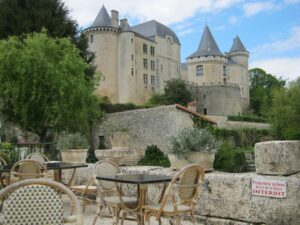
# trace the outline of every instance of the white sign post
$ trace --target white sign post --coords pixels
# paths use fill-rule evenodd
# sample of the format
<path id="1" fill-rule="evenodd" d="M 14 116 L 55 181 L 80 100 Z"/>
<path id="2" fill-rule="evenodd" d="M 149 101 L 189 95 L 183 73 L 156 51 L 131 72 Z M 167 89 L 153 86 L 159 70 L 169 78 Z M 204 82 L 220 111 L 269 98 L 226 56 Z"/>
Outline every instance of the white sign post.
<path id="1" fill-rule="evenodd" d="M 277 180 L 273 180 L 258 178 L 252 178 L 252 195 L 261 196 L 271 197 L 276 198 L 286 198 L 286 190 L 287 184 L 286 186 L 286 181 Z"/>

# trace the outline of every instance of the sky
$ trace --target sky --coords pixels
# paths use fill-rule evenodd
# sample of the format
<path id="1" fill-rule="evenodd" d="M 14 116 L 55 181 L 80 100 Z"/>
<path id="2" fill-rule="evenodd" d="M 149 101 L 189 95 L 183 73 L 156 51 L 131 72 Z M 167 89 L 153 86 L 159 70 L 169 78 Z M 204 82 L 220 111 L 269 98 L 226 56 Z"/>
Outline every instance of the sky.
<path id="1" fill-rule="evenodd" d="M 104 5 L 109 13 L 113 9 L 119 11 L 119 19 L 127 18 L 130 26 L 151 20 L 155 20 L 168 26 L 176 33 L 180 40 L 181 44 L 181 61 L 185 63 L 185 59 L 197 49 L 202 35 L 203 29 L 207 23 L 219 47 L 222 52 L 229 52 L 234 38 L 238 35 L 246 48 L 250 52 L 249 65 L 249 69 L 258 67 L 263 69 L 268 73 L 291 81 L 300 76 L 300 0 L 191 0 L 83 0 L 62 0 L 69 9 L 72 18 L 76 20 L 82 29 L 86 28 L 90 26 L 96 17 L 101 7 Z"/>

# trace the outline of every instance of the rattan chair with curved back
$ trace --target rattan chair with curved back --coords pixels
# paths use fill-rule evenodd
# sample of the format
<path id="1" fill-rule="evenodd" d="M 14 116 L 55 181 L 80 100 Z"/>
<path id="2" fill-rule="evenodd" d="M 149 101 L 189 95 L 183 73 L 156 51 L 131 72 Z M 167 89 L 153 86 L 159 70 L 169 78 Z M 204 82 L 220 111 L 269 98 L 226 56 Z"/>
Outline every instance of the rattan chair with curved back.
<path id="1" fill-rule="evenodd" d="M 95 178 L 98 176 L 111 176 L 115 175 L 120 174 L 120 169 L 117 164 L 110 160 L 101 160 L 95 165 L 94 172 L 94 180 L 97 187 L 98 195 L 100 199 L 98 208 L 94 220 L 92 224 L 95 225 L 97 218 L 102 216 L 102 212 L 104 208 L 108 208 L 112 214 L 113 218 L 113 225 L 117 225 L 119 222 L 119 217 L 124 205 L 137 205 L 137 198 L 131 197 L 120 196 L 119 188 L 115 182 L 99 180 Z"/>
<path id="2" fill-rule="evenodd" d="M 160 203 L 155 205 L 147 205 L 143 206 L 144 212 L 144 217 L 146 224 L 150 225 L 150 217 L 154 216 L 159 220 L 159 224 L 161 224 L 161 217 L 165 217 L 171 220 L 172 224 L 177 225 L 181 225 L 180 221 L 183 216 L 190 216 L 194 224 L 195 220 L 195 213 L 194 215 L 196 201 L 201 183 L 204 179 L 204 170 L 201 166 L 194 164 L 190 164 L 183 168 L 175 174 L 167 188 L 164 194 Z"/>
<path id="3" fill-rule="evenodd" d="M 26 159 L 30 159 L 38 161 L 42 163 L 48 162 L 50 161 L 48 157 L 45 155 L 41 153 L 37 152 L 34 152 L 32 153 L 28 155 L 27 155 Z"/>
<path id="4" fill-rule="evenodd" d="M 2 187 L 6 186 L 8 181 L 9 175 L 9 173 L 0 173 L 0 182 Z M 7 164 L 7 163 L 1 156 L 0 158 L 0 166 L 3 167 L 1 166 L 6 166 Z"/>
<path id="5" fill-rule="evenodd" d="M 7 197 L 4 202 L 2 211 L 3 215 L 3 219 L 2 224 L 9 225 L 22 225 L 26 224 L 45 225 L 45 224 L 60 225 L 67 223 L 70 223 L 78 225 L 83 225 L 83 219 L 79 201 L 71 190 L 62 184 L 57 182 L 46 179 L 27 179 L 8 186 L 0 191 L 0 199 Z M 74 208 L 73 214 L 64 217 L 64 209 L 61 192 L 62 193 L 69 198 L 64 197 L 64 202 L 67 199 Z"/>
<path id="6" fill-rule="evenodd" d="M 11 176 L 10 181 L 10 183 L 15 182 L 20 180 L 29 179 L 34 179 L 39 178 L 46 177 L 47 173 L 47 167 L 42 163 L 41 163 L 38 161 L 30 159 L 24 159 L 26 160 L 21 160 L 15 163 L 11 169 L 10 176 Z"/>

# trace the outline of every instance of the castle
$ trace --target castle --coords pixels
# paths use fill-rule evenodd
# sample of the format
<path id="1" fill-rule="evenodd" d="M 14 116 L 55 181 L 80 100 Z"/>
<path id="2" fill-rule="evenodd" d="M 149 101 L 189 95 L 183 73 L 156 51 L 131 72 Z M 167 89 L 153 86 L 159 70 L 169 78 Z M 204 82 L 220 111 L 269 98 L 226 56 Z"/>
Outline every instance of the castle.
<path id="1" fill-rule="evenodd" d="M 189 86 L 196 100 L 197 111 L 204 114 L 217 115 L 231 115 L 246 111 L 249 105 L 248 62 L 249 54 L 238 37 L 235 38 L 229 53 L 221 53 L 208 27 L 205 27 L 198 49 L 188 57 L 186 63 L 180 64 L 180 49 L 181 45 L 178 37 L 170 28 L 154 20 L 133 26 L 129 25 L 127 19 L 119 20 L 118 11 L 112 10 L 110 17 L 104 5 L 91 26 L 83 31 L 89 37 L 89 49 L 96 54 L 95 62 L 98 70 L 102 74 L 100 84 L 95 91 L 96 95 L 107 96 L 112 103 L 129 103 L 142 104 L 149 99 L 152 94 L 163 92 L 165 82 L 174 78 L 182 78 Z"/>

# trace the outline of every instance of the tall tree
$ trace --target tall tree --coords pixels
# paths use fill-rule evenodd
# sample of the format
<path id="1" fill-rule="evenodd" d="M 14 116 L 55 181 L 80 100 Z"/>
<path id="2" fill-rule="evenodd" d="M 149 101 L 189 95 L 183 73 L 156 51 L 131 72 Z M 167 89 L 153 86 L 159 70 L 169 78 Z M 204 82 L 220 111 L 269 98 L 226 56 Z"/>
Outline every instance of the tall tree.
<path id="1" fill-rule="evenodd" d="M 300 123 L 300 78 L 290 84 L 288 88 L 284 88 L 276 90 L 272 93 L 272 106 L 270 109 L 268 114 L 270 119 L 271 124 L 276 137 L 280 139 L 291 139 L 300 140 L 300 131 L 299 127 Z"/>
<path id="2" fill-rule="evenodd" d="M 250 84 L 250 106 L 254 111 L 254 113 L 261 115 L 266 115 L 266 114 L 268 110 L 271 106 L 271 94 L 274 89 L 278 89 L 284 87 L 286 82 L 286 81 L 281 78 L 276 78 L 274 75 L 266 73 L 265 71 L 259 68 L 254 68 L 256 69 L 251 69 L 249 72 Z"/>
<path id="3" fill-rule="evenodd" d="M 35 34 L 25 36 L 21 39 L 18 37 L 12 37 L 7 40 L 0 41 L 0 98 L 3 103 L 1 110 L 8 120 L 17 124 L 26 131 L 30 131 L 39 135 L 41 141 L 46 141 L 47 136 L 53 132 L 70 131 L 87 131 L 90 123 L 97 113 L 97 105 L 92 87 L 85 77 L 85 72 L 88 66 L 80 56 L 79 51 L 67 38 L 55 39 L 48 37 L 45 33 Z"/>
<path id="4" fill-rule="evenodd" d="M 95 71 L 95 67 L 93 64 L 94 58 L 94 54 L 88 51 L 87 38 L 81 34 L 78 26 L 75 20 L 72 19 L 69 15 L 69 11 L 61 0 L 0 0 L 0 39 L 5 39 L 12 35 L 21 36 L 24 34 L 35 32 L 41 32 L 44 27 L 47 31 L 49 36 L 54 37 L 69 37 L 72 41 L 80 50 L 80 55 L 89 65 L 85 71 L 87 79 L 92 78 Z"/>

